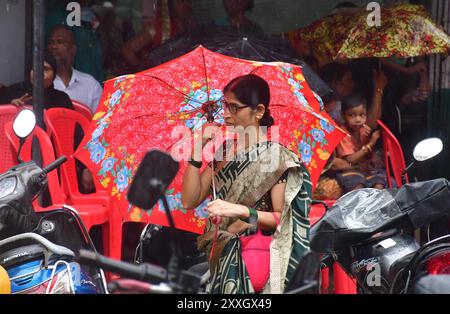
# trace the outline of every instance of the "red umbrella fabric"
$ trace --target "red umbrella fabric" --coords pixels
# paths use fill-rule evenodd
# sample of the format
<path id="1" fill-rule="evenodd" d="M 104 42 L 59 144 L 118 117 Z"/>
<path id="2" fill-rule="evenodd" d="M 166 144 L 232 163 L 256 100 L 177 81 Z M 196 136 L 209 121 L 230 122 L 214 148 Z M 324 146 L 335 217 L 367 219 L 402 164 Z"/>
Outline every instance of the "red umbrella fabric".
<path id="1" fill-rule="evenodd" d="M 297 153 L 311 172 L 313 183 L 316 183 L 325 164 L 334 148 L 341 140 L 345 134 L 322 109 L 321 100 L 309 87 L 299 66 L 283 63 L 262 63 L 228 57 L 209 51 L 201 46 L 190 53 L 157 67 L 137 74 L 120 77 L 106 82 L 98 110 L 93 119 L 89 134 L 85 138 L 75 156 L 89 167 L 120 207 L 124 221 L 147 222 L 168 226 L 162 204 L 158 204 L 155 208 L 144 210 L 131 206 L 126 199 L 127 190 L 140 161 L 150 149 L 159 149 L 174 154 L 181 149 L 189 152 L 191 145 L 190 131 L 200 130 L 207 120 L 204 104 L 210 104 L 214 110 L 212 114 L 216 123 L 223 123 L 222 90 L 228 82 L 239 76 L 252 73 L 261 76 L 269 83 L 271 91 L 271 113 L 275 120 L 275 125 L 272 130 L 279 128 L 280 143 Z M 192 212 L 184 209 L 181 203 L 182 178 L 186 164 L 185 159 L 180 162 L 180 171 L 167 193 L 168 200 L 177 228 L 198 233 L 203 231 L 207 216 L 205 209 L 209 199 Z"/>

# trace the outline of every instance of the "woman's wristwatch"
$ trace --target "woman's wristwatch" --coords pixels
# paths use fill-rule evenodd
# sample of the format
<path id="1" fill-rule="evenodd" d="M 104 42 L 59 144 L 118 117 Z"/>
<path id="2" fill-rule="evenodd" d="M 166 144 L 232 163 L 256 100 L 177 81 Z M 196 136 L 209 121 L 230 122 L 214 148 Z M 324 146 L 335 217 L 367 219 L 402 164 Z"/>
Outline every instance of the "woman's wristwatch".
<path id="1" fill-rule="evenodd" d="M 202 166 L 202 162 L 196 161 L 191 158 L 189 158 L 188 161 L 188 163 L 196 168 L 200 169 Z"/>

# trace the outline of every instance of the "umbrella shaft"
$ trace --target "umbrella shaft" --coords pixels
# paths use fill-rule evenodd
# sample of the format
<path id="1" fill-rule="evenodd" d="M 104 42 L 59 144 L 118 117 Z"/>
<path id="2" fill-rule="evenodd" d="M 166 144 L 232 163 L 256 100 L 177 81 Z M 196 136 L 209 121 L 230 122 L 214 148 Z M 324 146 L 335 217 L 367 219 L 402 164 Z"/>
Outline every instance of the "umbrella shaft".
<path id="1" fill-rule="evenodd" d="M 213 196 L 213 200 L 216 200 L 217 199 L 215 183 L 215 175 L 214 166 L 214 162 L 215 161 L 211 162 L 212 179 L 212 186 Z"/>

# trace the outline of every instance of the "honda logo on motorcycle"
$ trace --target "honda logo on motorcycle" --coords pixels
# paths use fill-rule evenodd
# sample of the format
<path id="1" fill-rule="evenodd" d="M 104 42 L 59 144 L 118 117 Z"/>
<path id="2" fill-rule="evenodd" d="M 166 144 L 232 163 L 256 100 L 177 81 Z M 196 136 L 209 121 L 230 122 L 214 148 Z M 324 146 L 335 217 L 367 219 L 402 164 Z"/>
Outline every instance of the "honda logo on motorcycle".
<path id="1" fill-rule="evenodd" d="M 2 260 L 1 264 L 3 264 L 18 258 L 30 255 L 28 252 L 23 252 L 21 253 L 20 253 L 7 257 Z"/>

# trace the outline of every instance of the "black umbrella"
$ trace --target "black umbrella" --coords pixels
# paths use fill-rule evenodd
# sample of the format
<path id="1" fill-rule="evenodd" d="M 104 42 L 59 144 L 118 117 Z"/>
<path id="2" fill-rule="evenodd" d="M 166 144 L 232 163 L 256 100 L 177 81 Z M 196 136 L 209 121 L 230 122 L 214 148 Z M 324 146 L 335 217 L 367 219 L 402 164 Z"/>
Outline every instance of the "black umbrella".
<path id="1" fill-rule="evenodd" d="M 249 60 L 264 62 L 273 62 L 277 61 L 290 63 L 301 66 L 305 77 L 312 90 L 321 96 L 323 96 L 333 91 L 314 71 L 310 66 L 300 59 L 295 58 L 294 53 L 288 43 L 277 38 L 256 37 L 251 34 L 239 34 L 228 28 L 213 26 L 202 26 L 190 31 L 190 32 L 181 34 L 170 40 L 152 51 L 149 56 L 151 65 L 156 66 L 181 56 L 193 50 L 199 45 L 201 45 L 212 51 L 233 57 Z"/>

